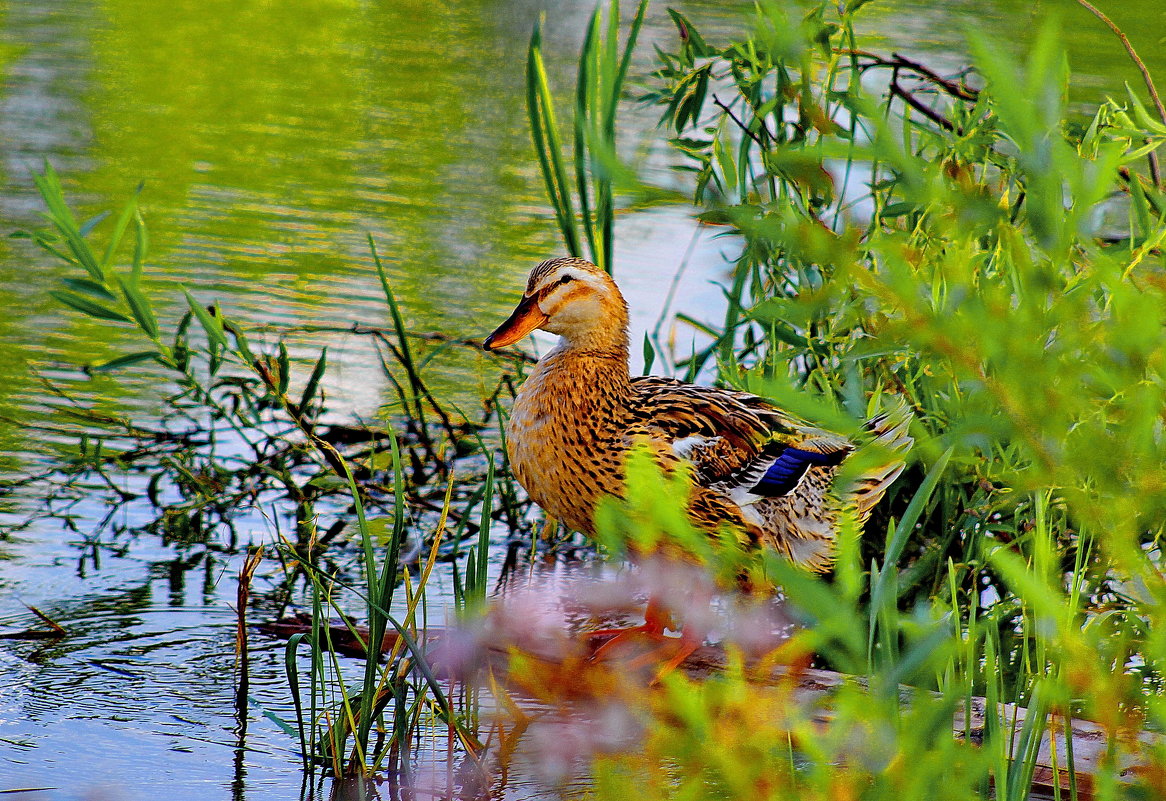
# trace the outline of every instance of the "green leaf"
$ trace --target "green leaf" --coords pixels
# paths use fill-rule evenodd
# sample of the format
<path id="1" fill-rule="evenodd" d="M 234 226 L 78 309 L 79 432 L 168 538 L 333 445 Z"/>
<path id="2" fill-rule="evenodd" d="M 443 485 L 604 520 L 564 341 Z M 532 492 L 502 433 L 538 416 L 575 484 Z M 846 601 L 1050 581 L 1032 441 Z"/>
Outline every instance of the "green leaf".
<path id="1" fill-rule="evenodd" d="M 187 290 L 182 288 L 191 310 L 200 323 L 206 333 L 209 342 L 213 345 L 217 345 L 226 348 L 230 346 L 223 329 L 221 321 L 217 317 L 210 314 Z"/>
<path id="2" fill-rule="evenodd" d="M 527 69 L 527 106 L 530 119 L 532 136 L 542 171 L 546 188 L 568 251 L 572 256 L 581 256 L 582 252 L 575 224 L 575 216 L 562 159 L 562 148 L 553 106 L 553 99 L 541 51 L 541 22 L 535 25 L 528 48 Z"/>
<path id="3" fill-rule="evenodd" d="M 1142 186 L 1140 178 L 1136 175 L 1132 175 L 1129 182 L 1130 200 L 1130 206 L 1132 214 L 1137 223 L 1137 234 L 1142 237 L 1148 237 L 1153 230 L 1153 226 L 1150 215 L 1148 202 Z"/>
<path id="4" fill-rule="evenodd" d="M 308 485 L 328 491 L 336 491 L 348 488 L 348 481 L 333 474 L 326 474 L 315 477 L 308 481 Z"/>
<path id="5" fill-rule="evenodd" d="M 255 360 L 254 354 L 250 347 L 248 339 L 244 331 L 238 324 L 232 323 L 230 329 L 234 337 L 237 350 L 249 364 L 254 364 Z"/>
<path id="6" fill-rule="evenodd" d="M 145 258 L 148 251 L 148 233 L 139 208 L 135 208 L 134 215 L 136 238 L 132 264 L 132 277 L 135 282 L 139 280 L 141 275 Z"/>
<path id="7" fill-rule="evenodd" d="M 725 131 L 725 126 L 722 124 L 714 141 L 714 155 L 720 169 L 726 192 L 733 192 L 737 186 L 738 173 L 737 166 L 733 153 L 729 145 L 729 139 Z M 721 122 L 728 118 L 724 117 Z"/>
<path id="8" fill-rule="evenodd" d="M 137 285 L 118 276 L 116 279 L 124 295 L 131 312 L 134 318 L 142 329 L 152 339 L 158 339 L 160 333 L 157 321 L 148 299 Z"/>
<path id="9" fill-rule="evenodd" d="M 309 405 L 316 395 L 321 380 L 325 372 L 327 361 L 327 348 L 325 347 L 316 363 L 312 373 L 301 397 L 299 408 L 301 412 Z"/>
<path id="10" fill-rule="evenodd" d="M 289 685 L 296 713 L 297 728 L 301 751 L 307 765 L 307 756 L 310 752 L 304 726 L 303 706 L 299 682 L 299 670 L 296 655 L 299 645 L 307 637 L 309 645 L 313 645 L 308 632 L 300 632 L 289 637 L 285 646 L 284 659 L 285 675 Z"/>
<path id="11" fill-rule="evenodd" d="M 686 48 L 694 58 L 705 58 L 716 55 L 716 51 L 705 43 L 703 38 L 684 15 L 674 9 L 668 8 L 668 13 L 677 27 L 680 37 Z"/>
<path id="12" fill-rule="evenodd" d="M 79 229 L 79 233 L 83 236 L 88 236 L 99 223 L 109 216 L 109 211 L 104 211 L 97 214 L 82 224 Z"/>
<path id="13" fill-rule="evenodd" d="M 46 159 L 42 174 L 33 176 L 34 181 L 40 191 L 48 209 L 50 220 L 57 219 L 76 227 L 75 219 L 65 203 L 63 197 L 63 192 L 56 171 Z"/>
<path id="14" fill-rule="evenodd" d="M 885 565 L 893 565 L 897 563 L 916 524 L 931 496 L 954 451 L 954 446 L 949 446 L 931 467 L 913 496 L 897 525 L 893 536 L 887 546 L 885 558 Z"/>
<path id="15" fill-rule="evenodd" d="M 644 375 L 649 375 L 655 359 L 655 352 L 647 332 L 645 332 L 643 340 Z"/>
<path id="16" fill-rule="evenodd" d="M 291 368 L 290 367 L 290 356 L 285 343 L 281 340 L 278 344 L 277 365 L 279 371 L 277 385 L 278 392 L 282 396 L 286 395 L 289 385 Z"/>
<path id="17" fill-rule="evenodd" d="M 160 355 L 158 351 L 142 351 L 121 356 L 102 363 L 91 365 L 86 369 L 90 372 L 107 372 L 146 361 L 151 360 L 157 360 Z"/>
<path id="18" fill-rule="evenodd" d="M 123 209 L 116 223 L 108 244 L 100 263 L 103 270 L 109 267 L 118 246 L 131 220 L 137 214 L 137 199 L 142 187 L 139 183 L 134 195 Z"/>
<path id="19" fill-rule="evenodd" d="M 49 291 L 50 296 L 70 307 L 92 317 L 118 322 L 129 323 L 133 322 L 130 318 L 120 312 L 95 302 L 81 295 L 60 291 Z"/>
<path id="20" fill-rule="evenodd" d="M 62 281 L 67 287 L 75 291 L 93 296 L 109 302 L 117 303 L 117 297 L 107 289 L 104 285 L 89 279 L 66 278 Z"/>
<path id="21" fill-rule="evenodd" d="M 65 201 L 63 192 L 57 174 L 46 160 L 44 172 L 40 175 L 34 175 L 33 179 L 49 211 L 47 217 L 61 235 L 77 262 L 95 279 L 99 281 L 105 280 L 103 271 L 85 239 Z"/>
<path id="22" fill-rule="evenodd" d="M 916 211 L 920 208 L 916 204 L 908 202 L 895 202 L 884 207 L 880 215 L 880 219 L 890 219 L 906 215 Z"/>
<path id="23" fill-rule="evenodd" d="M 1125 86 L 1134 114 L 1134 116 L 1140 126 L 1148 130 L 1158 134 L 1166 134 L 1166 124 L 1162 121 L 1151 116 L 1136 94 L 1127 83 Z"/>
<path id="24" fill-rule="evenodd" d="M 389 544 L 393 536 L 393 526 L 394 518 L 390 516 L 372 517 L 367 519 L 367 530 L 369 535 L 374 539 L 378 546 L 383 547 Z"/>

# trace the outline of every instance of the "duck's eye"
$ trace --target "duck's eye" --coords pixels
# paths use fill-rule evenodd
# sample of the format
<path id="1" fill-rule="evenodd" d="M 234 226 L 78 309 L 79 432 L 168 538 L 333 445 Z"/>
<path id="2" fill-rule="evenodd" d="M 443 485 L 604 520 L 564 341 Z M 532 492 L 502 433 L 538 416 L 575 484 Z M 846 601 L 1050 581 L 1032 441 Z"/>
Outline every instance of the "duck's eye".
<path id="1" fill-rule="evenodd" d="M 570 275 L 564 275 L 558 283 L 564 285 L 572 281 L 573 277 Z"/>

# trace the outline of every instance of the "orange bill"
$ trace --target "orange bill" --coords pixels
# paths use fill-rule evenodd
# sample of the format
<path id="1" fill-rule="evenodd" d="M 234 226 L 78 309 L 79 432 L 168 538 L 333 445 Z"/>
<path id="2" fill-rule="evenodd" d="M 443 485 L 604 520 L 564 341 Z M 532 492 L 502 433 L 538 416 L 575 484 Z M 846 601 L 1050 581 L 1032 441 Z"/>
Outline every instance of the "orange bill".
<path id="1" fill-rule="evenodd" d="M 523 298 L 509 318 L 500 325 L 483 343 L 483 348 L 488 351 L 507 346 L 517 342 L 544 323 L 548 318 L 539 308 L 536 297 L 532 296 Z"/>

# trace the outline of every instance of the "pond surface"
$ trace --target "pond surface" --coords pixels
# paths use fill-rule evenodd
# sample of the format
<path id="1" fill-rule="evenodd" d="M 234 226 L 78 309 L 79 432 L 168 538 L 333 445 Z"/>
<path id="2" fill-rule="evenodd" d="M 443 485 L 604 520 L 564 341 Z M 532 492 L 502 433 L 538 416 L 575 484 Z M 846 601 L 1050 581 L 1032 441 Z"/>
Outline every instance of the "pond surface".
<path id="1" fill-rule="evenodd" d="M 461 1 L 308 0 L 287 4 L 242 0 L 21 0 L 0 5 L 0 221 L 3 233 L 38 224 L 40 205 L 29 174 L 48 158 L 83 217 L 123 204 L 139 181 L 152 244 L 146 283 L 170 324 L 181 312 L 179 284 L 253 326 L 290 334 L 293 356 L 304 361 L 328 344 L 330 406 L 338 418 L 370 417 L 393 399 L 369 343 L 358 336 L 315 329 L 388 322 L 365 236 L 376 238 L 411 329 L 480 338 L 508 313 L 531 263 L 561 251 L 529 141 L 523 91 L 525 48 L 533 22 L 546 9 L 546 55 L 554 84 L 566 96 L 590 2 Z M 65 627 L 68 637 L 50 642 L 0 641 L 0 792 L 25 788 L 29 799 L 290 798 L 319 788 L 303 788 L 296 743 L 262 712 L 290 719 L 281 643 L 255 636 L 251 686 L 258 705 L 242 734 L 234 717 L 234 583 L 244 542 L 165 543 L 154 536 L 113 539 L 91 536 L 106 510 L 82 503 L 69 526 L 47 521 L 0 537 L 0 629 L 22 629 L 35 622 L 24 604 L 36 606 Z M 77 368 L 135 349 L 133 335 L 62 310 L 48 295 L 63 273 L 24 241 L 0 238 L 0 474 L 35 474 L 75 445 L 45 378 L 88 407 L 147 420 L 168 388 L 146 369 L 90 379 Z M 1021 49 L 1045 15 L 1059 14 L 1075 79 L 1071 97 L 1083 106 L 1140 79 L 1111 34 L 1074 2 L 951 2 L 872 3 L 864 22 L 882 48 L 920 57 L 943 72 L 967 64 L 966 28 L 1009 50 Z M 688 256 L 672 309 L 715 321 L 733 245 L 697 229 L 684 206 L 622 213 L 617 223 L 616 271 L 633 308 L 633 343 L 665 313 L 665 291 Z M 426 372 L 441 395 L 471 409 L 498 377 L 499 364 L 470 349 L 449 349 Z M 1106 8 L 1158 76 L 1166 73 L 1159 37 L 1166 28 L 1166 0 Z M 647 148 L 646 178 L 668 182 L 668 155 L 654 141 L 655 110 L 628 103 L 622 111 L 623 146 L 630 155 Z M 688 0 L 677 4 L 713 42 L 739 29 L 752 3 Z M 634 72 L 646 74 L 653 42 L 669 48 L 676 34 L 661 4 L 651 9 Z M 15 524 L 37 506 L 37 485 L 0 500 L 0 522 Z M 273 521 L 257 515 L 238 526 L 246 540 L 271 542 Z M 518 778 L 502 794 L 515 798 L 538 797 L 541 785 Z M 432 614 L 440 616 L 449 576 L 435 578 Z M 262 568 L 255 584 L 260 602 L 279 570 Z M 683 352 L 694 334 L 681 325 L 671 338 Z M 492 559 L 495 576 L 505 548 L 500 538 Z"/>

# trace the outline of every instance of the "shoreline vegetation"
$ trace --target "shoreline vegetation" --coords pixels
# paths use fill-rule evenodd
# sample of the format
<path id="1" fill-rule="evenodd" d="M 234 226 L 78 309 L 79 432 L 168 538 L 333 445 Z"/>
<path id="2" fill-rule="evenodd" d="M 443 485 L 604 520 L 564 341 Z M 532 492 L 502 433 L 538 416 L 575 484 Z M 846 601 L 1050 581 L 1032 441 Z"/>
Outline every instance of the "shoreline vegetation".
<path id="1" fill-rule="evenodd" d="M 701 564 L 643 566 L 582 617 L 628 606 L 645 590 L 683 587 L 675 607 L 699 615 L 702 580 L 720 595 L 721 662 L 648 685 L 639 668 L 590 661 L 542 613 L 551 600 L 515 589 L 492 599 L 487 575 L 491 533 L 510 535 L 503 586 L 534 558 L 578 543 L 539 518 L 509 473 L 498 431 L 527 359 L 501 353 L 497 383 L 478 409 L 457 409 L 429 391 L 424 370 L 434 349 L 475 345 L 409 330 L 370 236 L 390 325 L 350 329 L 373 339 L 397 401 L 374 426 L 340 423 L 327 415 L 327 350 L 307 365 L 294 362 L 284 345 L 253 346 L 253 328 L 188 291 L 178 320 L 164 319 L 145 281 L 150 239 L 135 195 L 115 217 L 77 221 L 51 165 L 37 177 L 49 227 L 24 235 L 74 272 L 51 292 L 70 311 L 137 333 L 138 347 L 89 371 L 152 370 L 176 389 L 153 422 L 68 412 L 86 428 L 69 463 L 24 482 L 45 490 L 44 516 L 71 526 L 70 505 L 100 495 L 113 513 L 129 504 L 148 512 L 142 532 L 172 540 L 213 540 L 228 553 L 247 548 L 232 523 L 242 510 L 275 506 L 274 531 L 240 573 L 238 718 L 247 726 L 248 583 L 260 553 L 279 564 L 286 578 L 262 611 L 275 617 L 301 605 L 300 627 L 281 631 L 294 719 L 276 720 L 301 751 L 304 769 L 408 792 L 419 785 L 413 757 L 422 738 L 445 737 L 449 785 L 473 796 L 504 780 L 513 751 L 549 717 L 572 727 L 593 797 L 935 799 L 1027 799 L 1037 786 L 1054 799 L 1153 798 L 1165 795 L 1166 588 L 1159 542 L 1166 531 L 1166 198 L 1157 161 L 1166 119 L 1148 72 L 1149 109 L 1136 93 L 1099 102 L 1089 118 L 1066 111 L 1069 72 L 1051 24 L 1019 61 L 970 30 L 973 64 L 950 76 L 903 56 L 868 52 L 855 28 L 865 1 L 834 5 L 758 4 L 750 29 L 725 45 L 704 40 L 698 22 L 669 9 L 678 35 L 648 78 L 627 75 L 647 2 L 623 26 L 616 5 L 591 17 L 580 58 L 569 137 L 559 129 L 564 105 L 549 85 L 536 26 L 527 59 L 528 104 L 536 153 L 565 248 L 620 276 L 614 221 L 621 204 L 685 203 L 739 249 L 721 323 L 690 321 L 709 341 L 694 354 L 666 354 L 683 372 L 756 393 L 825 428 L 853 434 L 883 392 L 900 396 L 915 410 L 913 461 L 864 528 L 844 518 L 834 573 L 813 577 L 767 554 L 759 566 L 782 600 L 735 598 L 709 577 L 734 574 L 743 555 L 689 535 L 677 521 L 684 487 L 645 464 L 629 464 L 627 497 L 600 520 L 600 552 L 617 556 L 630 539 L 698 554 Z M 643 185 L 617 155 L 615 114 L 629 94 L 661 109 L 661 128 L 690 192 Z M 425 590 L 438 560 L 452 562 L 456 627 L 440 631 L 429 619 Z M 645 363 L 665 362 L 659 342 L 644 338 Z M 593 727 L 615 718 L 621 735 L 606 739 Z M 342 659 L 372 644 L 380 659 Z"/>

